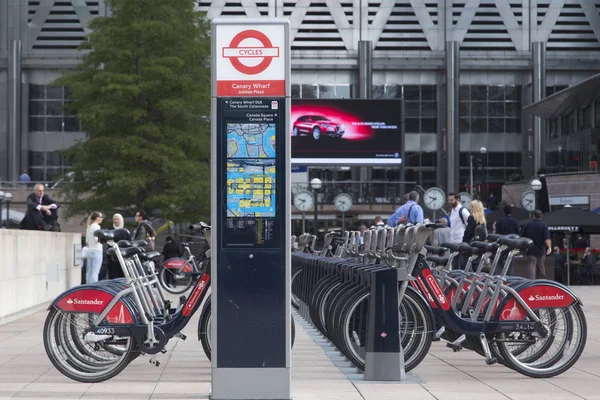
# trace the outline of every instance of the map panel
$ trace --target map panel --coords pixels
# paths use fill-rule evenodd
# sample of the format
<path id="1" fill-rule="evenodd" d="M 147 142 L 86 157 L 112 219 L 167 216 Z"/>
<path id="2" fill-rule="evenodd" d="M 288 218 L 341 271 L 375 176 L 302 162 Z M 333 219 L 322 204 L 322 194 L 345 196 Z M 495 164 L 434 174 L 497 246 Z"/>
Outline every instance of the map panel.
<path id="1" fill-rule="evenodd" d="M 264 124 L 232 123 L 227 123 L 227 158 L 276 158 L 275 143 L 275 137 L 276 131 L 275 124 L 263 123 Z"/>
<path id="2" fill-rule="evenodd" d="M 250 159 L 248 160 L 227 160 L 227 182 L 226 186 L 227 194 L 227 217 L 275 217 L 276 196 L 275 189 L 275 160 Z"/>

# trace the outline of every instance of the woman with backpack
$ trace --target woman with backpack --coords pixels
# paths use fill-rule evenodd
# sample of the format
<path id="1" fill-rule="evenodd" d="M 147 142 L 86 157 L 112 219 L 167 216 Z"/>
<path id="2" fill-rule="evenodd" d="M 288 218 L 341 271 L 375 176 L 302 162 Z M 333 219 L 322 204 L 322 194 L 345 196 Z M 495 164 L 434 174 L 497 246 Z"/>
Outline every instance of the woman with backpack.
<path id="1" fill-rule="evenodd" d="M 463 238 L 463 242 L 469 243 L 473 241 L 483 241 L 487 236 L 486 218 L 485 217 L 484 210 L 482 202 L 478 200 L 473 200 L 470 205 L 470 214 L 467 220 L 467 225 L 464 234 Z"/>

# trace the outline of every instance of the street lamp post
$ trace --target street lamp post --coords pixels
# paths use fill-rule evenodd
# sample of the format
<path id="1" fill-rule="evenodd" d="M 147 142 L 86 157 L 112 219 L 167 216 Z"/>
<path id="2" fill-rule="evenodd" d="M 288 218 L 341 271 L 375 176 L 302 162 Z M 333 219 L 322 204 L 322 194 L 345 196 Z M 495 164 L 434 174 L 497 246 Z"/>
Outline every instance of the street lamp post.
<path id="1" fill-rule="evenodd" d="M 474 198 L 474 179 L 473 175 L 474 165 L 474 161 L 479 160 L 473 154 L 474 153 L 470 153 L 470 187 L 471 197 Z M 486 155 L 487 151 L 486 147 L 481 147 L 480 149 L 480 153 L 484 156 Z M 482 186 L 485 185 L 485 175 L 486 171 L 484 167 L 483 173 L 483 177 Z M 483 160 L 480 160 L 481 162 L 482 167 L 483 165 Z M 480 194 L 479 198 L 480 196 L 481 198 L 481 192 Z"/>
<path id="2" fill-rule="evenodd" d="M 2 226 L 3 222 L 2 204 L 3 204 L 5 196 L 5 193 L 2 191 L 0 191 L 0 226 Z"/>
<path id="3" fill-rule="evenodd" d="M 480 149 L 480 153 L 482 156 L 481 164 L 482 166 L 482 188 L 480 196 L 481 197 L 480 201 L 484 202 L 487 200 L 487 196 L 488 192 L 486 186 L 487 182 L 487 159 L 486 157 L 487 151 L 486 147 L 481 147 Z M 484 195 L 485 192 L 485 197 Z"/>
<path id="4" fill-rule="evenodd" d="M 311 187 L 313 192 L 314 204 L 314 235 L 318 237 L 318 197 L 317 192 L 322 186 L 322 181 L 318 178 L 314 178 L 310 181 L 310 185 Z"/>
<path id="5" fill-rule="evenodd" d="M 13 198 L 13 195 L 9 192 L 7 192 L 6 194 L 5 192 L 6 212 L 6 217 L 5 224 L 7 228 L 10 228 L 10 204 Z M 1 215 L 1 210 L 0 213 Z"/>
<path id="6" fill-rule="evenodd" d="M 539 192 L 542 188 L 542 184 L 540 180 L 536 178 L 530 182 L 530 186 L 533 191 L 535 192 L 535 207 L 536 211 L 538 209 L 539 201 Z"/>

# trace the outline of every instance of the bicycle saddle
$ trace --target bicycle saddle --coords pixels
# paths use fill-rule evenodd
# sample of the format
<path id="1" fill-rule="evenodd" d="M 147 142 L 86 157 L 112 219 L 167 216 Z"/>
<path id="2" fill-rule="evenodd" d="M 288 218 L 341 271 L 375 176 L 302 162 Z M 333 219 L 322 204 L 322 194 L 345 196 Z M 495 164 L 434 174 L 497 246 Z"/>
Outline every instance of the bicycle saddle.
<path id="1" fill-rule="evenodd" d="M 127 240 L 121 240 L 117 243 L 120 248 L 136 247 L 140 247 L 147 246 L 148 242 L 144 240 L 137 240 L 133 241 Z"/>
<path id="2" fill-rule="evenodd" d="M 463 251 L 464 247 L 463 245 L 467 245 L 465 246 L 469 248 L 468 244 L 461 242 L 445 242 L 441 244 L 441 247 L 444 247 L 452 251 L 452 252 Z"/>
<path id="3" fill-rule="evenodd" d="M 112 241 L 129 240 L 131 236 L 130 232 L 126 229 L 121 229 L 113 229 L 115 230 L 101 229 L 94 231 L 94 236 L 98 238 L 102 241 Z"/>
<path id="4" fill-rule="evenodd" d="M 427 251 L 433 255 L 437 255 L 440 256 L 446 253 L 447 249 L 443 247 L 427 245 L 424 246 Z"/>
<path id="5" fill-rule="evenodd" d="M 124 257 L 130 257 L 134 255 L 144 253 L 144 249 L 140 247 L 129 247 L 127 248 L 119 248 L 120 254 Z M 114 255 L 116 250 L 113 248 L 111 248 L 107 250 L 107 254 L 110 256 Z"/>
<path id="6" fill-rule="evenodd" d="M 522 237 L 518 238 L 513 238 L 503 237 L 498 239 L 498 243 L 506 246 L 513 249 L 523 250 L 527 249 L 533 245 L 533 241 L 531 239 Z"/>
<path id="7" fill-rule="evenodd" d="M 485 252 L 492 252 L 496 251 L 499 247 L 499 244 L 495 242 L 488 242 L 474 241 L 470 243 L 470 246 L 476 248 L 483 250 Z"/>
<path id="8" fill-rule="evenodd" d="M 141 259 L 145 261 L 153 259 L 161 256 L 161 253 L 157 251 L 151 251 L 153 252 L 144 253 L 140 253 L 139 256 Z"/>
<path id="9" fill-rule="evenodd" d="M 486 241 L 490 242 L 494 242 L 499 240 L 501 238 L 508 238 L 512 239 L 519 238 L 520 236 L 516 234 L 503 235 L 497 234 L 488 234 L 486 238 Z"/>
<path id="10" fill-rule="evenodd" d="M 425 259 L 428 261 L 429 261 L 433 262 L 436 266 L 438 265 L 443 266 L 447 265 L 449 258 L 448 256 L 430 256 Z"/>

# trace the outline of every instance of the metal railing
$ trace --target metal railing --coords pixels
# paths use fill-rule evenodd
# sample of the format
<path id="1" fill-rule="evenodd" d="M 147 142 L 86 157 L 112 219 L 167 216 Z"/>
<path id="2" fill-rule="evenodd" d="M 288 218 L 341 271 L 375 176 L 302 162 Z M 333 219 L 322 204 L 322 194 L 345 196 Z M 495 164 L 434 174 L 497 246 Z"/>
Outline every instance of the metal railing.
<path id="1" fill-rule="evenodd" d="M 345 193 L 351 195 L 354 204 L 389 204 L 396 205 L 400 204 L 405 193 L 400 191 L 404 185 L 404 191 L 416 190 L 421 191 L 422 188 L 415 182 L 404 182 L 370 181 L 371 182 L 359 181 L 324 181 L 321 188 L 317 192 L 318 200 L 319 204 L 332 204 L 336 196 L 341 193 Z M 292 183 L 292 194 L 302 191 L 312 191 L 309 182 L 304 183 Z"/>

